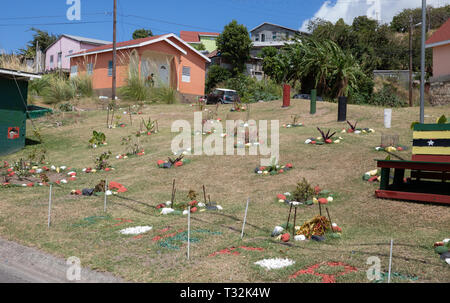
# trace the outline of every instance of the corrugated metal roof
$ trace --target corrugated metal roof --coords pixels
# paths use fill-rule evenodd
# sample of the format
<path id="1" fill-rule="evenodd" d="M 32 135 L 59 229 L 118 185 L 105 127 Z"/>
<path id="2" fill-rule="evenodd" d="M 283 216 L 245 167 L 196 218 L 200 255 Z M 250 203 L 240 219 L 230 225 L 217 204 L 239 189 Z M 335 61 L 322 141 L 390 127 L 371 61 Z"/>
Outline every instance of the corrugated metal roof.
<path id="1" fill-rule="evenodd" d="M 180 31 L 180 38 L 185 41 L 189 43 L 193 43 L 200 42 L 200 36 L 219 36 L 220 34 L 221 33 L 208 32 L 188 31 Z"/>
<path id="2" fill-rule="evenodd" d="M 79 36 L 69 35 L 65 34 L 62 36 L 65 36 L 78 41 L 92 44 L 96 44 L 103 45 L 112 43 L 113 42 L 102 40 L 96 39 L 83 37 Z"/>

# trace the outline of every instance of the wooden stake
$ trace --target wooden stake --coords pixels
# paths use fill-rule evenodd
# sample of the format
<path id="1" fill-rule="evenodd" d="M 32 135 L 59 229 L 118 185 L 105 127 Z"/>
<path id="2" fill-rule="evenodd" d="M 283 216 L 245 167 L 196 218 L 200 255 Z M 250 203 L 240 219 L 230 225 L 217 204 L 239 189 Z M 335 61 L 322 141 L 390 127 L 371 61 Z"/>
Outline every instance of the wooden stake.
<path id="1" fill-rule="evenodd" d="M 332 225 L 332 221 L 327 207 L 326 206 L 326 210 L 330 223 L 333 234 L 335 232 L 333 226 Z"/>
<path id="2" fill-rule="evenodd" d="M 105 181 L 105 187 L 104 202 L 104 211 L 106 214 L 107 208 L 107 199 L 108 183 L 106 178 Z"/>
<path id="3" fill-rule="evenodd" d="M 50 228 L 51 220 L 51 213 L 52 197 L 52 185 L 50 184 L 49 196 L 49 200 L 48 215 L 48 228 Z"/>
<path id="4" fill-rule="evenodd" d="M 171 201 L 173 205 L 175 194 L 175 179 L 173 179 L 172 193 L 171 200 Z"/>
<path id="5" fill-rule="evenodd" d="M 319 209 L 320 216 L 322 216 L 321 204 L 320 201 L 318 201 Z"/>
<path id="6" fill-rule="evenodd" d="M 207 204 L 206 196 L 206 192 L 205 185 L 203 185 L 203 191 L 204 199 L 204 203 Z"/>
<path id="7" fill-rule="evenodd" d="M 132 119 L 131 106 L 129 106 L 129 111 L 130 123 L 131 127 L 133 124 L 132 123 Z"/>
<path id="8" fill-rule="evenodd" d="M 286 226 L 286 230 L 288 230 L 288 226 L 290 219 L 290 217 L 292 209 L 292 203 L 290 203 L 290 206 L 289 213 Z"/>
<path id="9" fill-rule="evenodd" d="M 109 130 L 109 118 L 110 112 L 109 103 L 107 106 L 107 127 Z"/>
<path id="10" fill-rule="evenodd" d="M 190 218 L 191 208 L 189 205 L 188 210 L 188 227 L 187 238 L 188 236 L 187 245 L 187 258 L 189 261 L 190 255 Z"/>
<path id="11" fill-rule="evenodd" d="M 211 205 L 211 201 L 209 193 L 208 196 L 209 205 Z"/>
<path id="12" fill-rule="evenodd" d="M 243 223 L 241 235 L 241 239 L 243 238 L 244 232 L 246 221 L 248 209 L 249 203 L 249 199 L 248 197 L 247 202 L 245 212 Z"/>
<path id="13" fill-rule="evenodd" d="M 295 235 L 295 231 L 296 221 L 297 207 L 295 207 L 294 214 L 294 221 L 293 232 L 294 237 Z"/>

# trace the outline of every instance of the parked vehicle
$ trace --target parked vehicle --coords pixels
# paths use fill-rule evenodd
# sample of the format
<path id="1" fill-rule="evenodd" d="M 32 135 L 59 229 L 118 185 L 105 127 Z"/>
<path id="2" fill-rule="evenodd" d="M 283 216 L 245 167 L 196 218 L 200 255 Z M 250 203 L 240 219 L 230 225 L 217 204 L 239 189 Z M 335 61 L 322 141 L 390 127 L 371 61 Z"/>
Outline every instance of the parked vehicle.
<path id="1" fill-rule="evenodd" d="M 225 104 L 231 104 L 235 102 L 240 102 L 240 99 L 237 92 L 234 90 L 219 88 L 213 90 L 213 92 L 207 95 L 206 98 L 207 99 L 206 104 L 214 104 L 218 103 Z"/>
<path id="2" fill-rule="evenodd" d="M 303 99 L 310 100 L 311 98 L 310 94 L 297 94 L 293 96 L 293 99 Z M 318 96 L 317 97 L 317 101 L 323 101 L 322 97 Z"/>

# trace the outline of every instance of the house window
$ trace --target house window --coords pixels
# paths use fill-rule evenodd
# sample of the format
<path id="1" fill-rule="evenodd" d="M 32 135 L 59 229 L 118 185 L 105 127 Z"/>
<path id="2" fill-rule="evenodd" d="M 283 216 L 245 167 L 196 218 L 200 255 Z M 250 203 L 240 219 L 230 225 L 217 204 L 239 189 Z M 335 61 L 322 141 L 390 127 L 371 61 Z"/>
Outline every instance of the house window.
<path id="1" fill-rule="evenodd" d="M 74 65 L 72 66 L 71 67 L 71 73 L 70 71 L 71 77 L 76 77 L 78 72 L 78 65 Z"/>
<path id="2" fill-rule="evenodd" d="M 261 42 L 265 42 L 265 34 L 261 34 Z"/>
<path id="3" fill-rule="evenodd" d="M 259 41 L 259 35 L 256 35 L 255 37 L 255 41 Z"/>
<path id="4" fill-rule="evenodd" d="M 87 66 L 87 73 L 88 75 L 92 75 L 93 73 L 93 65 L 92 63 L 88 63 Z"/>
<path id="5" fill-rule="evenodd" d="M 191 68 L 189 67 L 183 66 L 182 73 L 182 82 L 191 82 Z"/>
<path id="6" fill-rule="evenodd" d="M 277 39 L 277 33 L 276 32 L 272 32 L 272 40 L 276 41 L 275 40 Z"/>
<path id="7" fill-rule="evenodd" d="M 57 59 L 58 61 L 57 60 L 58 66 L 58 68 L 61 68 L 62 66 L 62 52 L 59 52 L 58 55 Z"/>
<path id="8" fill-rule="evenodd" d="M 112 77 L 113 73 L 113 61 L 109 61 L 108 64 L 108 76 Z"/>
<path id="9" fill-rule="evenodd" d="M 53 66 L 54 62 L 54 57 L 52 54 L 50 57 L 50 68 L 53 68 L 54 64 Z"/>

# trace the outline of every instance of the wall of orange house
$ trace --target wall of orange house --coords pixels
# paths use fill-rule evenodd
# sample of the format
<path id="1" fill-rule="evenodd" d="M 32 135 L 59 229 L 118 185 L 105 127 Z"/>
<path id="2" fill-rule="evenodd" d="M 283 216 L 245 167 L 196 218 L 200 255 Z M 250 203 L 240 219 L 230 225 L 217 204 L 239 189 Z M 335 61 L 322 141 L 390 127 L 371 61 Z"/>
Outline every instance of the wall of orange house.
<path id="1" fill-rule="evenodd" d="M 135 48 L 139 57 L 139 73 L 141 69 L 141 58 L 144 52 L 151 51 L 173 56 L 170 69 L 171 73 L 176 72 L 176 75 L 172 75 L 171 83 L 181 94 L 196 95 L 203 95 L 205 87 L 205 76 L 206 64 L 205 59 L 200 56 L 174 38 L 169 39 L 188 53 L 185 55 L 165 41 L 163 41 L 137 48 Z M 108 65 L 112 58 L 112 51 L 102 53 L 94 54 L 71 58 L 71 66 L 78 65 L 78 75 L 86 74 L 87 70 L 87 64 L 92 63 L 94 67 L 92 77 L 94 89 L 100 91 L 110 90 L 112 86 L 112 76 L 108 75 Z M 133 49 L 117 50 L 117 87 L 125 86 L 128 77 L 129 57 Z M 183 82 L 182 71 L 184 67 L 189 67 L 191 73 L 190 82 Z"/>
<path id="2" fill-rule="evenodd" d="M 433 47 L 433 76 L 436 77 L 450 75 L 450 44 L 445 45 Z"/>

